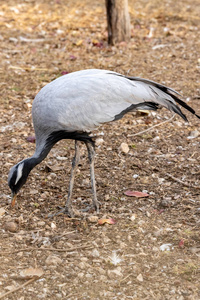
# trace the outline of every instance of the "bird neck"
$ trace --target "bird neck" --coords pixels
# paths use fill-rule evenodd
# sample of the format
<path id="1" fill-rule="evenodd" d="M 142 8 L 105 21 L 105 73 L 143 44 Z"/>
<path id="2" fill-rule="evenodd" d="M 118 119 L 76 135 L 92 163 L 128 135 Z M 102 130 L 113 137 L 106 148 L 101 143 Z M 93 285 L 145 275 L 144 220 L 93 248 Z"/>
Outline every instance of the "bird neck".
<path id="1" fill-rule="evenodd" d="M 38 164 L 43 160 L 44 160 L 50 151 L 53 146 L 53 144 L 44 144 L 46 145 L 42 145 L 44 146 L 40 148 L 36 147 L 36 150 L 34 154 L 30 159 L 30 164 L 32 167 L 32 168 L 36 166 Z"/>

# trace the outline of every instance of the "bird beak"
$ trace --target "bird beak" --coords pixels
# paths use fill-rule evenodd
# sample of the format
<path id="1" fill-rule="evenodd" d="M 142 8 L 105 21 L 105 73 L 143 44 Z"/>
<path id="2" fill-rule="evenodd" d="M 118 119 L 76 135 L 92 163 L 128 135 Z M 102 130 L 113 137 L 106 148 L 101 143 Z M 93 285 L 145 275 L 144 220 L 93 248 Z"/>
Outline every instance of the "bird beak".
<path id="1" fill-rule="evenodd" d="M 17 195 L 16 193 L 12 193 L 11 207 L 14 207 Z"/>

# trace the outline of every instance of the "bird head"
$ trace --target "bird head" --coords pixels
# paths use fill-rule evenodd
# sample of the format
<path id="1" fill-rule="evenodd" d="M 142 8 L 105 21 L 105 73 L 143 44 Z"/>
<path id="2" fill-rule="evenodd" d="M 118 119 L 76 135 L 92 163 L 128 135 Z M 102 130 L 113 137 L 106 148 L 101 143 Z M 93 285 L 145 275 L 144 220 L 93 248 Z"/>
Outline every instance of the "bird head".
<path id="1" fill-rule="evenodd" d="M 11 168 L 8 177 L 8 184 L 12 192 L 12 199 L 11 206 L 14 206 L 17 194 L 21 188 L 25 183 L 29 174 L 30 170 L 29 165 L 27 160 L 25 160 L 20 162 Z"/>

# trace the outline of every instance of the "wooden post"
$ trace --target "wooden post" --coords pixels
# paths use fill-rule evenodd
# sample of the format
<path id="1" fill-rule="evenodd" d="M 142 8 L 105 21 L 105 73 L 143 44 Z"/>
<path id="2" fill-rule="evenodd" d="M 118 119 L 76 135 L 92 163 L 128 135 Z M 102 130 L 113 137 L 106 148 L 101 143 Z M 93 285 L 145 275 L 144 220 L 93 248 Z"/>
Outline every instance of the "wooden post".
<path id="1" fill-rule="evenodd" d="M 112 45 L 119 42 L 125 41 L 129 41 L 130 39 L 130 19 L 128 9 L 128 0 L 106 0 L 107 21 L 108 29 L 108 44 Z"/>

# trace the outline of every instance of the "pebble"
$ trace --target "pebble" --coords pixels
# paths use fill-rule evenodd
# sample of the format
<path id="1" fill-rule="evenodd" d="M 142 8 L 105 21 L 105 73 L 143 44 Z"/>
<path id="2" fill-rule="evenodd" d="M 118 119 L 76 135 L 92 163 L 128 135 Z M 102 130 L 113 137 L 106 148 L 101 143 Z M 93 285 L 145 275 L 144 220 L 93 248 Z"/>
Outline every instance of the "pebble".
<path id="1" fill-rule="evenodd" d="M 79 263 L 78 267 L 82 270 L 86 269 L 87 267 L 88 269 L 88 264 L 82 261 L 82 262 Z"/>
<path id="2" fill-rule="evenodd" d="M 199 136 L 200 132 L 197 130 L 193 130 L 195 131 L 191 131 L 189 137 L 188 135 L 187 139 L 193 139 Z"/>
<path id="3" fill-rule="evenodd" d="M 43 221 L 39 221 L 37 224 L 37 225 L 42 227 L 45 226 L 46 223 Z"/>
<path id="4" fill-rule="evenodd" d="M 129 152 L 129 147 L 127 143 L 121 143 L 120 148 L 121 151 L 126 154 Z"/>
<path id="5" fill-rule="evenodd" d="M 3 216 L 5 214 L 6 210 L 4 208 L 0 208 L 0 216 Z"/>
<path id="6" fill-rule="evenodd" d="M 90 182 L 89 178 L 85 178 L 87 179 L 83 179 L 82 182 L 83 185 L 86 186 L 90 184 Z"/>
<path id="7" fill-rule="evenodd" d="M 5 230 L 15 233 L 13 232 L 16 232 L 18 228 L 17 223 L 10 221 L 12 222 L 6 222 L 5 225 Z"/>
<path id="8" fill-rule="evenodd" d="M 104 142 L 103 138 L 97 138 L 95 141 L 95 145 L 98 146 L 99 146 L 104 143 Z"/>
<path id="9" fill-rule="evenodd" d="M 62 258 L 61 260 L 58 256 L 54 255 L 51 255 L 47 257 L 46 262 L 45 260 L 46 265 L 50 265 L 48 266 L 53 265 L 57 265 L 62 263 Z"/>
<path id="10" fill-rule="evenodd" d="M 100 255 L 99 251 L 98 251 L 95 247 L 91 253 L 92 256 L 95 257 L 99 257 Z"/>
<path id="11" fill-rule="evenodd" d="M 56 225 L 54 222 L 51 222 L 51 227 L 52 229 L 56 229 L 57 226 Z"/>
<path id="12" fill-rule="evenodd" d="M 89 216 L 88 219 L 89 222 L 92 223 L 97 223 L 98 219 L 98 216 Z"/>
<path id="13" fill-rule="evenodd" d="M 146 213 L 147 217 L 151 217 L 151 215 L 147 210 Z"/>
<path id="14" fill-rule="evenodd" d="M 84 274 L 85 273 L 82 272 L 78 273 L 78 277 L 81 278 L 85 277 L 84 276 Z"/>
<path id="15" fill-rule="evenodd" d="M 133 213 L 132 216 L 130 218 L 132 222 L 135 221 L 136 217 L 135 213 L 134 215 Z"/>
<path id="16" fill-rule="evenodd" d="M 172 245 L 173 244 L 168 243 L 167 244 L 163 244 L 160 246 L 160 250 L 163 251 L 170 251 L 172 249 L 173 250 L 174 249 Z"/>
<path id="17" fill-rule="evenodd" d="M 140 274 L 137 276 L 137 280 L 141 282 L 143 282 L 143 278 L 142 274 Z"/>

